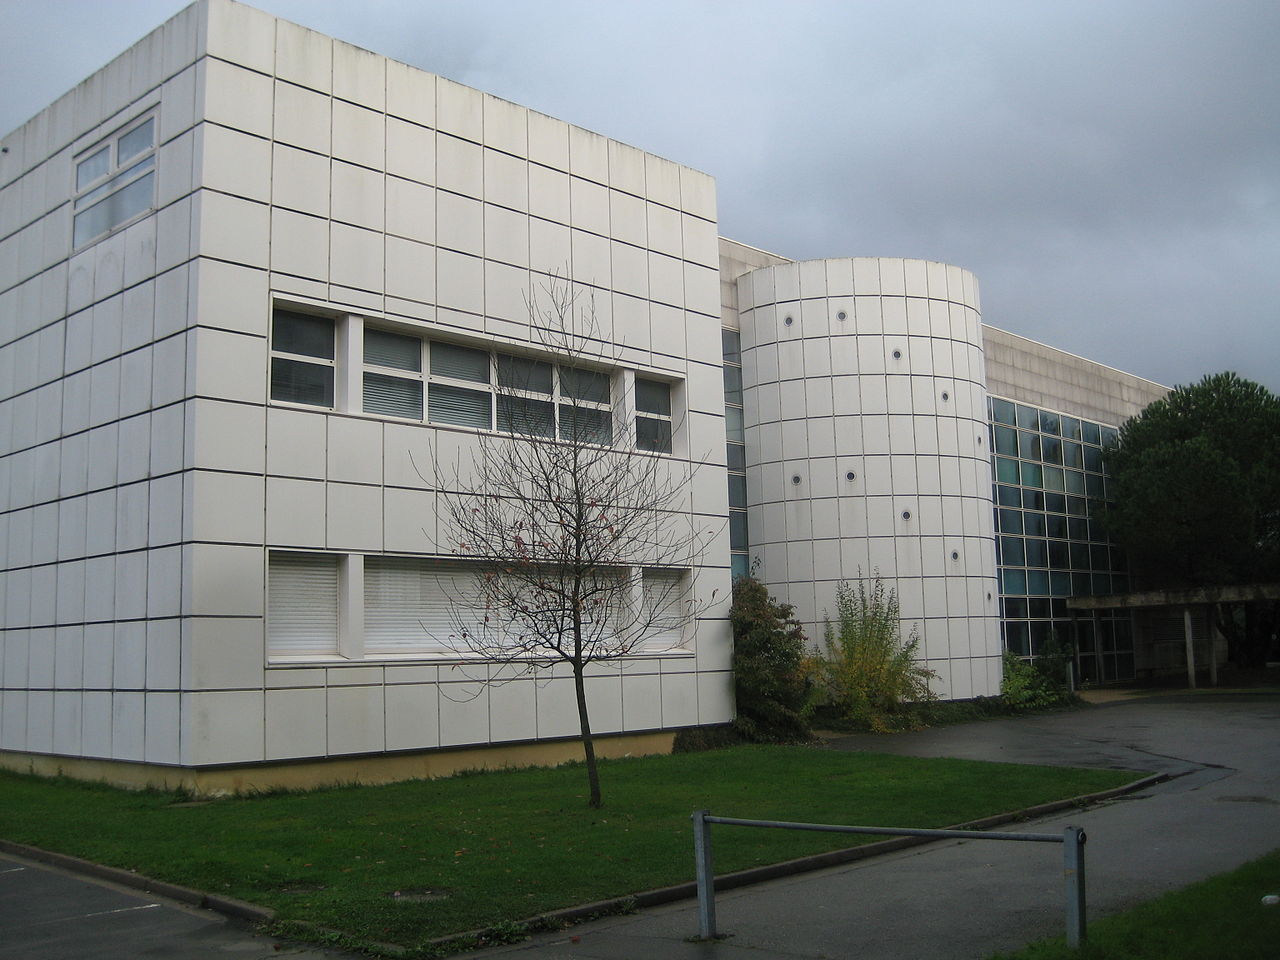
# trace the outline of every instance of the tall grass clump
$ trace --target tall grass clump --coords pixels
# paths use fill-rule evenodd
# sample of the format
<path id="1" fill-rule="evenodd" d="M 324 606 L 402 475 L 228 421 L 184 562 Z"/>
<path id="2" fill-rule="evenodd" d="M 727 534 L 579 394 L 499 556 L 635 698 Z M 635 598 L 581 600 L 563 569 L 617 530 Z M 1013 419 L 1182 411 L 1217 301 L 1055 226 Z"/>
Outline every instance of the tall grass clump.
<path id="1" fill-rule="evenodd" d="M 928 684 L 936 675 L 915 660 L 920 640 L 915 628 L 903 639 L 897 593 L 878 576 L 837 585 L 834 621 L 828 614 L 824 631 L 824 649 L 815 656 L 812 668 L 827 716 L 840 725 L 877 732 L 887 732 L 918 725 L 913 706 L 936 699 Z"/>

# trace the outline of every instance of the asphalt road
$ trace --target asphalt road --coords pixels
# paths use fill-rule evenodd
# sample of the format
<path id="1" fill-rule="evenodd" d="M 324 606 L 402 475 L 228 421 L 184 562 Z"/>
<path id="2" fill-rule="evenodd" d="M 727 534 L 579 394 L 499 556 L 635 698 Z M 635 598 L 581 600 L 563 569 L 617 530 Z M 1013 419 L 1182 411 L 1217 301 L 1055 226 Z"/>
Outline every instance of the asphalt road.
<path id="1" fill-rule="evenodd" d="M 1131 700 L 1064 714 L 962 725 L 904 735 L 852 737 L 833 743 L 832 748 L 1167 772 L 1173 779 L 1128 797 L 1017 827 L 1032 832 L 1059 832 L 1069 823 L 1087 829 L 1088 914 L 1094 918 L 1235 867 L 1280 845 L 1280 696 L 1214 696 Z M 689 942 L 698 929 L 695 904 L 683 903 L 587 924 L 521 944 L 471 955 L 513 960 L 655 960 L 807 960 L 819 958 L 977 960 L 1063 929 L 1062 860 L 1059 845 L 964 840 L 949 841 L 717 895 L 719 927 L 731 936 L 718 943 Z M 0 856 L 0 958 L 181 958 L 187 960 L 239 957 L 337 958 L 344 954 L 282 944 L 218 915 L 8 856 Z"/>
<path id="2" fill-rule="evenodd" d="M 1280 696 L 1219 696 L 1131 700 L 1065 714 L 954 726 L 905 735 L 853 737 L 832 745 L 836 748 L 1020 762 L 1106 767 L 1168 773 L 1174 778 L 1142 792 L 1066 816 L 1054 816 L 1019 827 L 1029 832 L 1059 832 L 1068 824 L 1085 828 L 1089 916 L 1097 918 L 1239 865 L 1280 846 Z M 998 950 L 1014 950 L 1039 937 L 1062 934 L 1065 925 L 1061 849 L 1059 845 L 966 840 L 940 842 L 887 856 L 716 895 L 719 929 L 732 935 L 718 943 L 689 942 L 697 930 L 696 906 L 686 903 L 602 921 L 477 955 L 523 960 L 695 958 L 702 960 L 808 960 L 812 958 L 979 960 Z"/>
<path id="3" fill-rule="evenodd" d="M 98 880 L 92 880 L 20 858 L 0 854 L 0 958 L 22 958 L 26 960 L 138 960 L 142 958 L 165 958 L 169 960 L 260 960 L 282 956 L 302 960 L 330 960 L 347 955 L 299 947 L 254 934 L 248 926 L 208 910 L 202 910 Z"/>

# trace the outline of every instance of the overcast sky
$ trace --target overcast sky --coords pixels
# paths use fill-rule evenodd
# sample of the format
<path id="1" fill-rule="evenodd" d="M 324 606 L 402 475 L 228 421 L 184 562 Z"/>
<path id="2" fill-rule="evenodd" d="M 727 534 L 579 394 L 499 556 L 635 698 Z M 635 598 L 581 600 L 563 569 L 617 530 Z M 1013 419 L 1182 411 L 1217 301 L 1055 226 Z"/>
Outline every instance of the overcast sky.
<path id="1" fill-rule="evenodd" d="M 721 234 L 795 259 L 865 255 L 922 257 L 958 264 L 979 275 L 984 321 L 1171 386 L 1228 368 L 1280 392 L 1280 1 L 1132 0 L 893 2 L 454 0 L 258 0 L 257 7 L 706 171 L 717 177 Z M 0 0 L 0 132 L 11 130 L 185 5 L 181 0 Z"/>

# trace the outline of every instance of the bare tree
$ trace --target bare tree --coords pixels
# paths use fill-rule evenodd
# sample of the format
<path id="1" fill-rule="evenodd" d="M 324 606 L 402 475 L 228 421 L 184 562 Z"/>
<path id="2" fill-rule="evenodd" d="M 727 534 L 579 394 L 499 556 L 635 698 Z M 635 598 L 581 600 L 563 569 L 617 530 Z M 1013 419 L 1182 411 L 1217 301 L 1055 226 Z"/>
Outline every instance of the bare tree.
<path id="1" fill-rule="evenodd" d="M 589 806 L 601 807 L 602 799 L 585 683 L 589 664 L 679 644 L 684 629 L 695 621 L 699 605 L 691 598 L 690 569 L 716 531 L 691 515 L 693 467 L 689 458 L 667 456 L 681 420 L 672 417 L 669 386 L 623 375 L 617 349 L 599 335 L 593 307 L 580 307 L 567 282 L 553 280 L 530 310 L 537 351 L 528 355 L 497 355 L 497 433 L 479 434 L 469 456 L 437 483 L 455 554 L 478 562 L 475 576 L 454 589 L 456 643 L 486 660 L 529 670 L 564 663 L 571 671 L 589 786 Z"/>

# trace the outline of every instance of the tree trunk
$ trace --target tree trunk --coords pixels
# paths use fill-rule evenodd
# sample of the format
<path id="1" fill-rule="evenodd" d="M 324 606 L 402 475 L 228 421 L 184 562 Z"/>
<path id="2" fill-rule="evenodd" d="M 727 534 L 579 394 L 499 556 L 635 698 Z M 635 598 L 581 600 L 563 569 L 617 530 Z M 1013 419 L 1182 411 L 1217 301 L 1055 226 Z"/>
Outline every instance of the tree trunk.
<path id="1" fill-rule="evenodd" d="M 602 807 L 602 801 L 597 764 L 585 693 L 584 665 L 576 661 L 573 665 L 573 673 L 580 725 L 580 732 L 589 784 L 589 807 L 597 809 Z"/>

